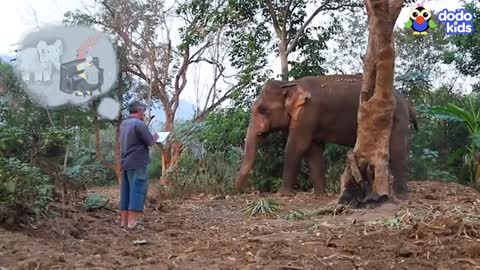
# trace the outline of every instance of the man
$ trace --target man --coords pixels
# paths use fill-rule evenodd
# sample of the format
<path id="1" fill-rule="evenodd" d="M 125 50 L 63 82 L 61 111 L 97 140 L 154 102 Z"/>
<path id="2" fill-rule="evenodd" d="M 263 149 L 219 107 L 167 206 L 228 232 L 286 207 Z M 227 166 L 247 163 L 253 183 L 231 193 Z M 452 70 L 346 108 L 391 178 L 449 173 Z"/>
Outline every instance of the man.
<path id="1" fill-rule="evenodd" d="M 158 134 L 152 135 L 149 131 L 147 126 L 144 122 L 144 113 L 146 109 L 145 105 L 137 101 L 133 101 L 128 107 L 130 115 L 127 119 L 122 122 L 120 133 L 121 147 L 122 157 L 121 162 L 122 178 L 120 190 L 120 204 L 121 226 L 131 230 L 137 226 L 137 213 L 143 212 L 146 193 L 147 191 L 147 167 L 150 161 L 148 146 L 154 145 L 158 138 Z"/>

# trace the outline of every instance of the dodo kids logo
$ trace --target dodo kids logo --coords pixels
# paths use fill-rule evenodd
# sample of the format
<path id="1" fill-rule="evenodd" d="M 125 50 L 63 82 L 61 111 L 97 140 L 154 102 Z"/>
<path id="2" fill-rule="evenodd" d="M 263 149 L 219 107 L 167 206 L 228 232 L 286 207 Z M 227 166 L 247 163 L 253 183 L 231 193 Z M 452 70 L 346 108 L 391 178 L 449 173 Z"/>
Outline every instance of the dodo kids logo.
<path id="1" fill-rule="evenodd" d="M 461 35 L 472 34 L 474 29 L 472 22 L 474 18 L 474 14 L 464 9 L 458 9 L 454 11 L 451 11 L 447 9 L 444 9 L 438 13 L 436 17 L 438 21 L 445 25 L 445 33 L 449 35 L 459 34 Z"/>

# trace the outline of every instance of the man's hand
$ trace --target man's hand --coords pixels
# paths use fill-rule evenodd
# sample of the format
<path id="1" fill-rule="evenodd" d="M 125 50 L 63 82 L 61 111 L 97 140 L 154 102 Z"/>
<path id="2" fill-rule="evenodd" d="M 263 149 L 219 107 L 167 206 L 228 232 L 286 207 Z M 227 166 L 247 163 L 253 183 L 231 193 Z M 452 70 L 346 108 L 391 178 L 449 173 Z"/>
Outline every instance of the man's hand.
<path id="1" fill-rule="evenodd" d="M 156 142 L 157 141 L 159 137 L 158 133 L 155 133 L 153 136 L 154 142 Z"/>

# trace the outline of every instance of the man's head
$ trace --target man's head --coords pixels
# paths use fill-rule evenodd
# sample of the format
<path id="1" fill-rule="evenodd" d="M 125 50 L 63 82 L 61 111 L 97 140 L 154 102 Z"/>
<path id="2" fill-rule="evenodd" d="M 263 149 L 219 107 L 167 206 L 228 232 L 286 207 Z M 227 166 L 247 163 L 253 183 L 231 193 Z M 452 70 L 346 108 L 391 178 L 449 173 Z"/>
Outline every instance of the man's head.
<path id="1" fill-rule="evenodd" d="M 144 113 L 146 109 L 146 105 L 143 104 L 143 103 L 136 101 L 134 101 L 130 103 L 128 107 L 130 115 L 138 118 L 142 120 L 144 119 Z"/>

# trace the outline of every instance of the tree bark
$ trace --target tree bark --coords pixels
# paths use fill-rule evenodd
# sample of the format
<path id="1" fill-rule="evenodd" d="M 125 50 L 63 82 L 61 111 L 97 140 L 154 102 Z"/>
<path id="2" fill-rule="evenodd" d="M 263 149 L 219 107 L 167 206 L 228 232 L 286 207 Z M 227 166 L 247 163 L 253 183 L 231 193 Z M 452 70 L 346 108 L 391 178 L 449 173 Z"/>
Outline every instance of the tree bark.
<path id="1" fill-rule="evenodd" d="M 388 200 L 396 201 L 392 188 L 394 180 L 389 168 L 389 149 L 390 137 L 393 124 L 393 113 L 396 105 L 393 93 L 393 79 L 395 52 L 393 38 L 393 28 L 402 6 L 404 0 L 365 0 L 365 5 L 367 10 L 369 35 L 367 51 L 364 61 L 363 83 L 359 101 L 357 139 L 354 149 L 347 154 L 347 162 L 345 170 L 341 177 L 341 193 L 338 199 L 338 203 L 350 203 L 355 206 L 361 206 L 366 204 L 384 202 Z"/>
<path id="2" fill-rule="evenodd" d="M 172 142 L 168 142 L 164 145 L 160 147 L 161 158 L 162 164 L 162 173 L 160 177 L 160 185 L 169 185 L 169 180 L 167 172 L 172 167 L 176 165 L 181 154 L 183 150 L 183 143 L 178 141 L 174 141 Z M 164 127 L 167 132 L 173 132 L 174 128 L 174 114 L 166 113 L 167 119 L 165 123 L 165 127 Z"/>
<path id="3" fill-rule="evenodd" d="M 282 80 L 288 80 L 289 75 L 288 60 L 288 54 L 286 50 L 287 49 L 281 48 L 280 50 L 281 68 L 281 74 Z M 284 46 L 281 41 L 280 46 Z"/>
<path id="4" fill-rule="evenodd" d="M 119 184 L 121 179 L 120 170 L 120 143 L 119 141 L 120 137 L 119 133 L 120 126 L 118 123 L 116 127 L 115 144 L 115 161 L 114 163 L 107 161 L 101 150 L 100 145 L 100 129 L 98 125 L 98 115 L 95 106 L 91 106 L 94 113 L 93 118 L 93 122 L 95 137 L 95 145 L 96 159 L 103 165 L 114 172 L 116 173 L 117 180 Z"/>

